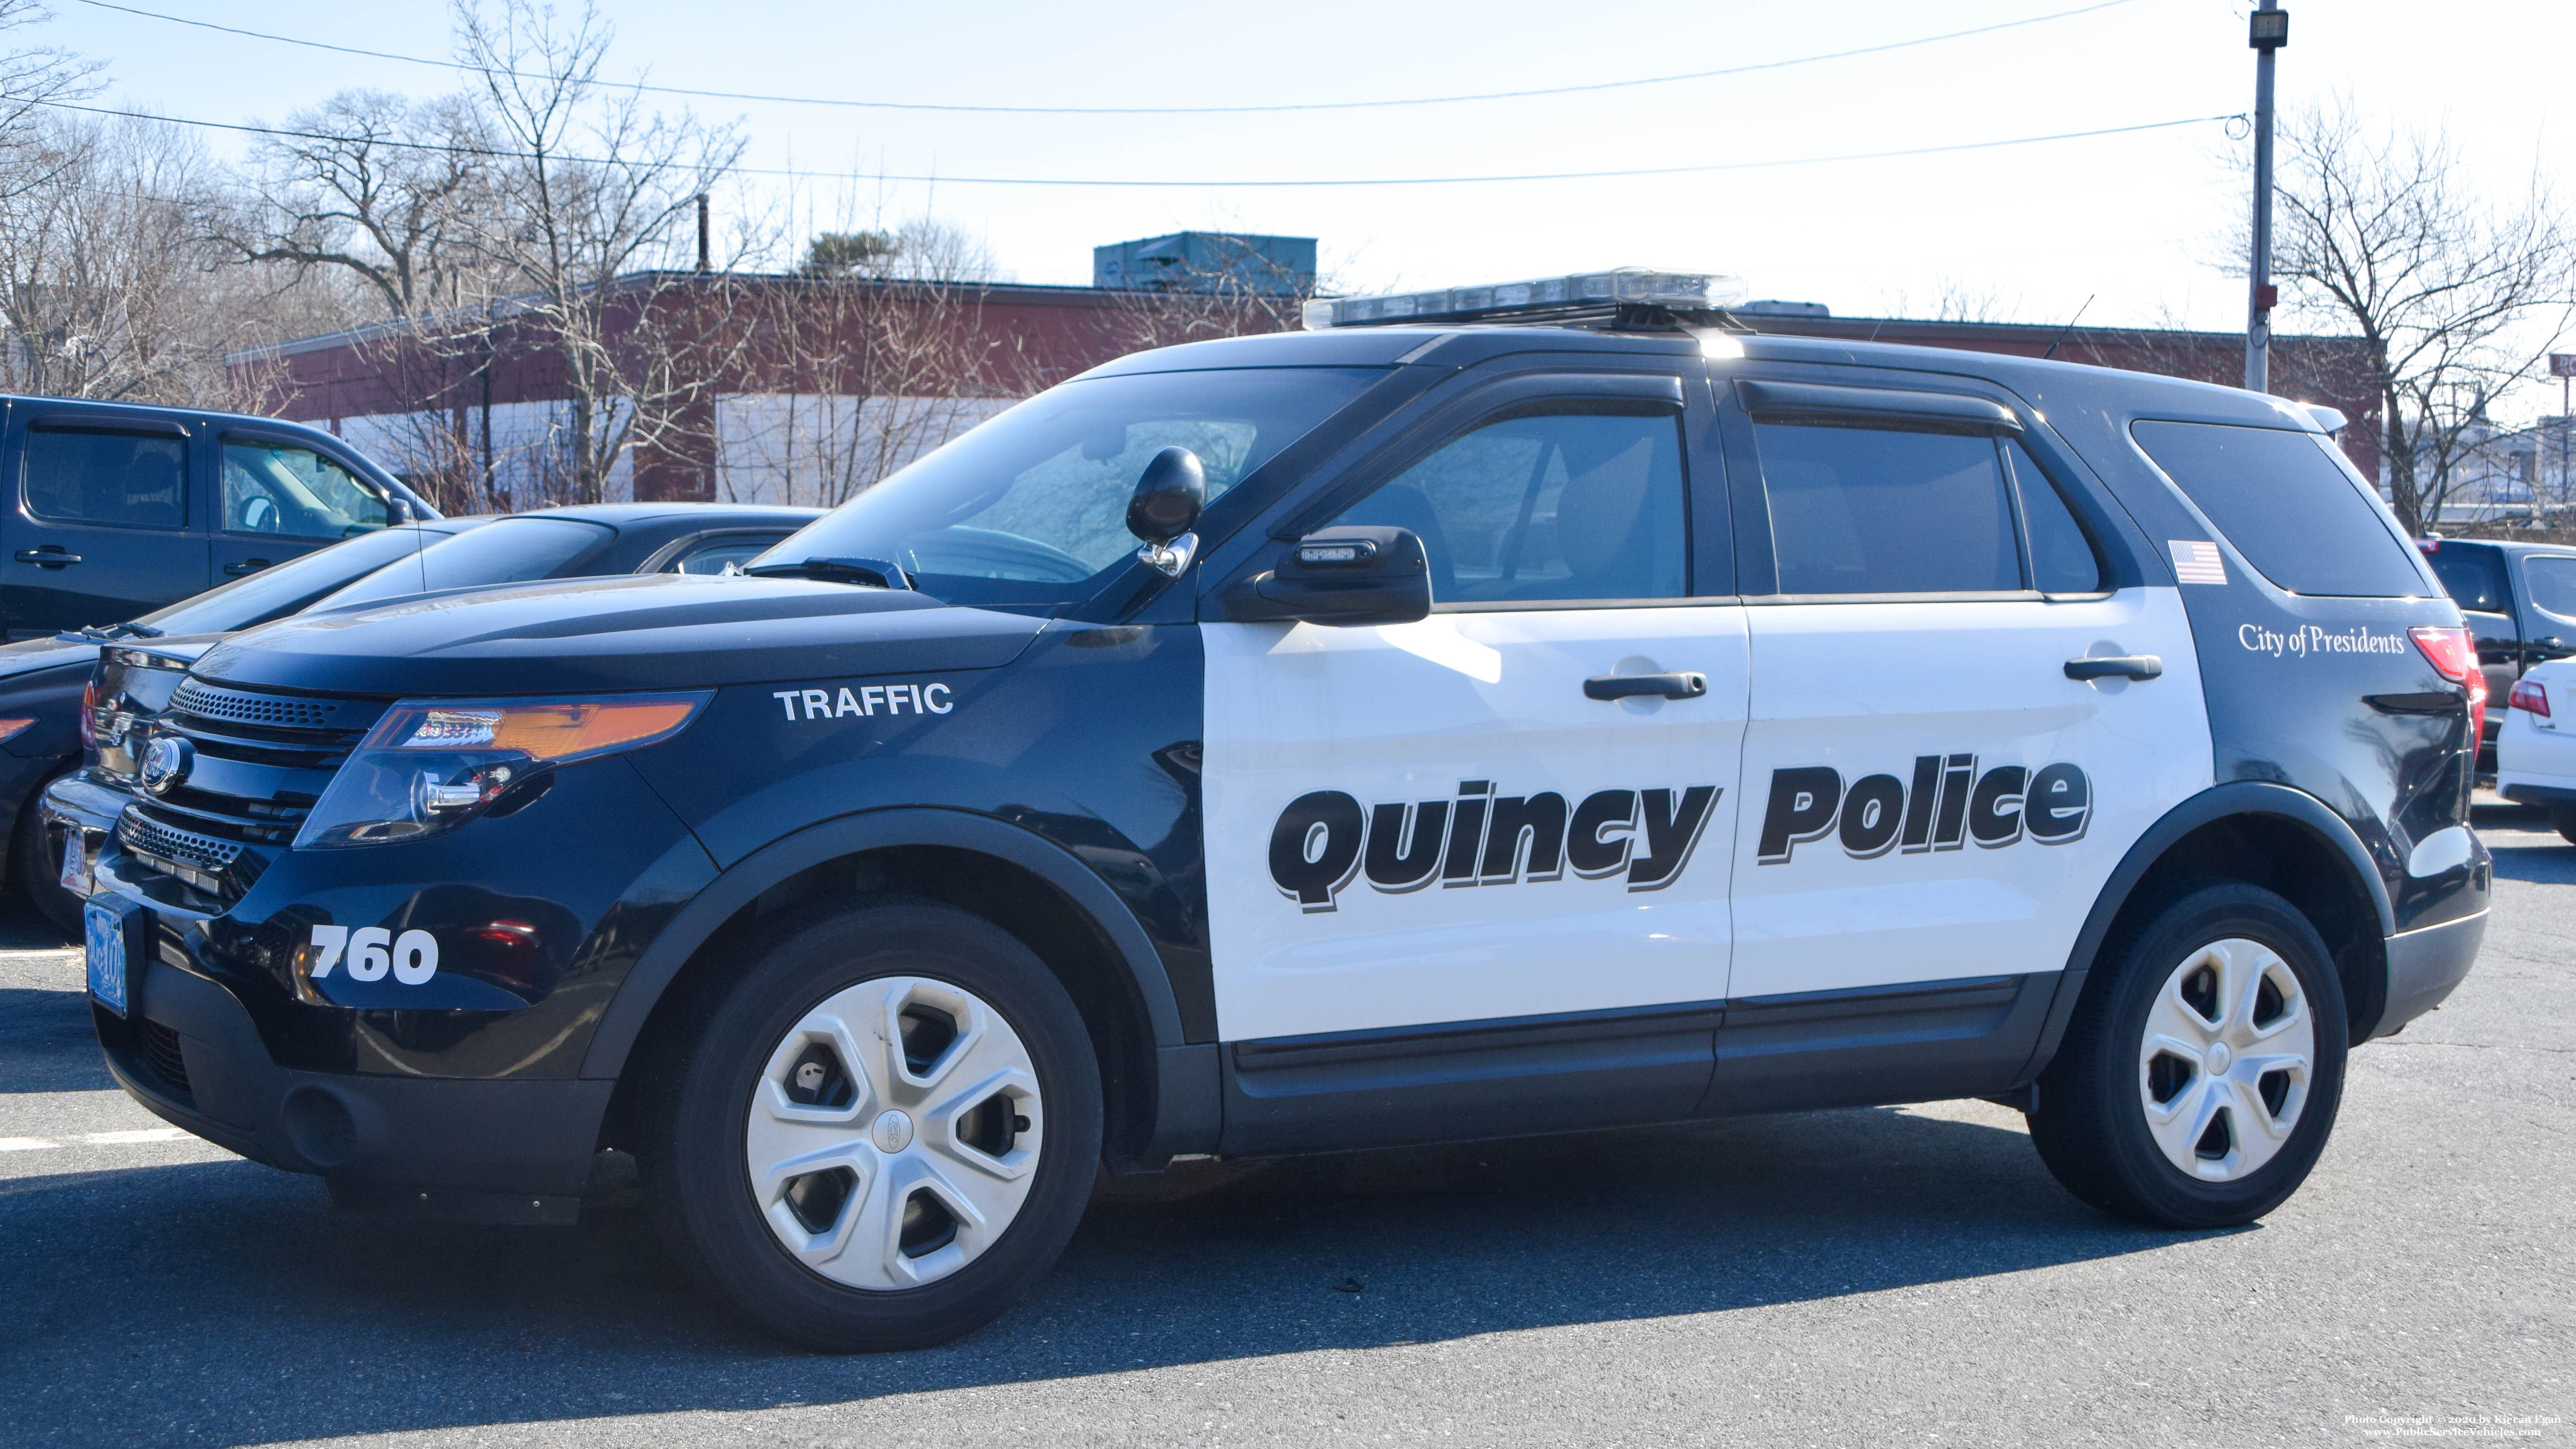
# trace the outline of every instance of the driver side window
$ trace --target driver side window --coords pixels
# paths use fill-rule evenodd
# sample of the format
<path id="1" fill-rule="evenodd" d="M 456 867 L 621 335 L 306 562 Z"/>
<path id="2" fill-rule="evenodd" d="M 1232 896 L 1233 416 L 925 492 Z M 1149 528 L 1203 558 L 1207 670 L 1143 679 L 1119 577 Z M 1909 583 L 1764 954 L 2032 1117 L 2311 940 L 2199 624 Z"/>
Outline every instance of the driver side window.
<path id="1" fill-rule="evenodd" d="M 384 527 L 389 517 L 383 497 L 334 461 L 312 449 L 229 438 L 223 446 L 222 491 L 222 527 L 227 532 L 306 539 L 335 540 Z"/>
<path id="2" fill-rule="evenodd" d="M 1435 606 L 1532 601 L 1660 599 L 1686 595 L 1684 481 L 1678 416 L 1666 409 L 1638 410 L 1604 404 L 1509 417 L 1465 433 L 1398 474 L 1333 521 L 1341 525 L 1403 526 L 1421 538 L 1430 567 Z"/>

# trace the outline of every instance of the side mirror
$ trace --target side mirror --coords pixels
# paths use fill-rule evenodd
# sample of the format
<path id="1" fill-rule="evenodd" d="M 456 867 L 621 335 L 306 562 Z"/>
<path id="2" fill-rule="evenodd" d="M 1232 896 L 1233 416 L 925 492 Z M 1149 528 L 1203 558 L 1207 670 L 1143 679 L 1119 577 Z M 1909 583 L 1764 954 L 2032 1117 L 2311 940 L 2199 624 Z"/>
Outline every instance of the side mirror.
<path id="1" fill-rule="evenodd" d="M 1202 463 L 1189 449 L 1175 445 L 1160 450 L 1146 465 L 1130 498 L 1126 526 L 1145 543 L 1137 558 L 1168 576 L 1176 578 L 1187 569 L 1197 544 L 1193 529 L 1205 504 L 1205 478 Z"/>
<path id="2" fill-rule="evenodd" d="M 1407 623 L 1426 618 L 1433 603 L 1426 553 L 1419 537 L 1407 529 L 1383 526 L 1342 526 L 1321 530 L 1295 543 L 1274 571 L 1256 576 L 1229 590 L 1224 601 L 1226 617 L 1241 622 L 1296 620 L 1343 627 Z"/>

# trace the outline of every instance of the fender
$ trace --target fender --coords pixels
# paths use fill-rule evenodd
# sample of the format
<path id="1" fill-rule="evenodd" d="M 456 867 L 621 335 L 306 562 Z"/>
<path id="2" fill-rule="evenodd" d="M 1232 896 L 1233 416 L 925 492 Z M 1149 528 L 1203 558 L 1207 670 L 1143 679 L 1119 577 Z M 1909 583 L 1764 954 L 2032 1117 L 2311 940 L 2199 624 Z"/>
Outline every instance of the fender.
<path id="1" fill-rule="evenodd" d="M 607 1008 L 579 1069 L 582 1078 L 616 1078 L 658 999 L 684 965 L 714 932 L 762 892 L 815 865 L 864 851 L 905 846 L 940 846 L 976 851 L 1022 866 L 1062 891 L 1106 937 L 1146 1010 L 1158 1059 L 1168 1069 L 1184 1042 L 1176 1001 L 1163 963 L 1140 924 L 1107 884 L 1069 852 L 1029 832 L 988 816 L 941 808 L 891 808 L 847 816 L 806 827 L 746 856 L 696 895 L 645 950 Z M 1209 1107 L 1213 1112 L 1213 1047 L 1181 1050 L 1179 1057 L 1201 1052 L 1210 1058 Z"/>
<path id="2" fill-rule="evenodd" d="M 2033 1055 L 2020 1074 L 2020 1085 L 2027 1086 L 2049 1063 L 2059 1045 L 2094 960 L 2112 924 L 2140 881 L 2175 843 L 2198 828 L 2228 817 L 2266 815 L 2293 820 L 2340 852 L 2351 876 L 2363 886 L 2378 918 L 2382 939 L 2395 934 L 2396 924 L 2389 891 L 2359 837 L 2346 822 L 2315 796 L 2293 788 L 2269 782 L 2238 781 L 2219 785 L 2179 803 L 2138 839 L 2106 882 L 2074 943 Z"/>

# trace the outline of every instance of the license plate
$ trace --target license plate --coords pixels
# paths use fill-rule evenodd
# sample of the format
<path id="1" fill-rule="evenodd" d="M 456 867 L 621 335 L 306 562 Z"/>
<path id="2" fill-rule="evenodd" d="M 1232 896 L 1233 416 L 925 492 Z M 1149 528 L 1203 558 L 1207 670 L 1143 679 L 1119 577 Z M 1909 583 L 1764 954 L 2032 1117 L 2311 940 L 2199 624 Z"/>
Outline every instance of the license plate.
<path id="1" fill-rule="evenodd" d="M 60 864 L 59 883 L 64 890 L 79 898 L 91 894 L 91 873 L 83 830 L 74 824 L 66 828 L 63 852 Z"/>
<path id="2" fill-rule="evenodd" d="M 93 997 L 121 1017 L 127 1011 L 128 987 L 125 930 L 122 914 L 103 905 L 94 903 L 85 905 L 85 940 L 88 986 Z"/>

